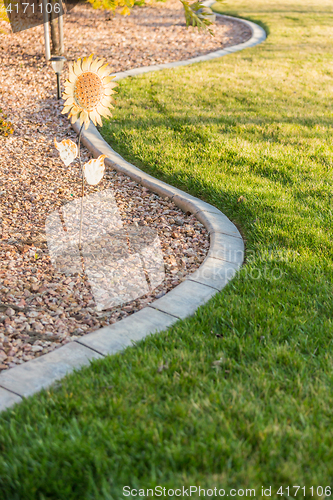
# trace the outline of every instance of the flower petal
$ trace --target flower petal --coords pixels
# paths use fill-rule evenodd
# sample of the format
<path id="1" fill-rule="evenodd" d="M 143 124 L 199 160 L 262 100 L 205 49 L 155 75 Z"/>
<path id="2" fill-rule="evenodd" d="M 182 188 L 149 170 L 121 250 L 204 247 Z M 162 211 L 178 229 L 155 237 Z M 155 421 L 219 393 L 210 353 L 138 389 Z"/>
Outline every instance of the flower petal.
<path id="1" fill-rule="evenodd" d="M 82 64 L 82 71 L 84 72 L 89 70 L 90 68 L 93 57 L 93 54 L 91 54 L 88 58 L 86 57 L 83 59 Z"/>
<path id="2" fill-rule="evenodd" d="M 73 64 L 73 71 L 76 76 L 77 77 L 78 77 L 82 74 L 81 63 L 81 58 L 80 58 L 75 62 Z"/>
<path id="3" fill-rule="evenodd" d="M 104 126 L 103 125 L 102 121 L 101 116 L 100 114 L 97 114 L 97 122 L 100 127 Z"/>
<path id="4" fill-rule="evenodd" d="M 97 72 L 99 77 L 102 78 L 106 76 L 109 76 L 112 70 L 113 69 L 109 67 L 108 63 L 99 68 Z"/>
<path id="5" fill-rule="evenodd" d="M 64 86 L 66 90 L 66 92 L 71 92 L 73 91 L 75 87 L 75 83 L 73 82 L 71 82 L 67 80 L 64 85 Z M 75 80 L 77 79 L 75 76 Z"/>
<path id="6" fill-rule="evenodd" d="M 62 114 L 66 114 L 70 111 L 71 111 L 73 106 L 71 105 L 67 106 L 65 106 L 62 111 Z"/>
<path id="7" fill-rule="evenodd" d="M 71 96 L 67 98 L 64 104 L 65 106 L 74 105 L 75 103 L 75 101 L 73 97 Z"/>
<path id="8" fill-rule="evenodd" d="M 86 117 L 84 122 L 85 124 L 85 130 L 87 130 L 89 126 L 90 122 L 89 113 L 87 113 L 87 117 Z"/>
<path id="9" fill-rule="evenodd" d="M 104 58 L 100 59 L 96 59 L 95 61 L 93 61 L 90 67 L 90 71 L 95 72 L 97 72 L 98 68 L 102 66 L 104 64 L 105 60 Z"/>
<path id="10" fill-rule="evenodd" d="M 111 95 L 115 93 L 117 92 L 113 90 L 111 90 L 113 89 L 108 86 L 107 85 L 104 89 L 104 95 L 109 96 L 107 95 Z"/>
<path id="11" fill-rule="evenodd" d="M 112 86 L 116 86 L 119 84 L 116 82 L 112 82 L 112 81 L 115 77 L 117 75 L 112 75 L 114 76 L 106 76 L 102 77 L 102 80 L 103 84 L 110 84 L 111 82 L 115 85 Z"/>
<path id="12" fill-rule="evenodd" d="M 71 113 L 70 111 L 69 117 L 74 115 L 78 115 L 81 111 L 81 109 L 80 108 L 76 106 L 72 106 Z"/>
<path id="13" fill-rule="evenodd" d="M 69 78 L 68 80 L 69 82 L 73 82 L 76 78 L 73 68 L 73 64 L 72 63 L 68 63 L 69 74 Z"/>
<path id="14" fill-rule="evenodd" d="M 79 116 L 78 114 L 74 115 L 71 115 L 71 116 L 70 120 L 73 125 L 77 120 L 78 120 Z"/>
<path id="15" fill-rule="evenodd" d="M 80 126 L 82 126 L 82 125 L 85 121 L 88 115 L 87 111 L 83 110 L 82 109 L 80 116 Z"/>
<path id="16" fill-rule="evenodd" d="M 101 126 L 103 125 L 100 114 L 98 113 L 97 109 L 95 109 L 89 113 L 89 115 L 93 122 L 96 127 L 97 124 Z"/>
<path id="17" fill-rule="evenodd" d="M 94 111 L 90 111 L 89 114 L 90 119 L 91 119 L 95 126 L 97 125 L 97 120 L 99 116 L 96 110 L 92 110 Z"/>
<path id="18" fill-rule="evenodd" d="M 97 106 L 97 111 L 101 117 L 102 116 L 103 116 L 107 118 L 109 116 L 111 117 L 112 115 L 108 108 L 101 105 Z"/>
<path id="19" fill-rule="evenodd" d="M 98 58 L 97 58 L 91 63 L 90 70 L 90 71 L 94 72 L 96 71 L 96 67 L 98 67 L 98 63 L 102 60 Z"/>
<path id="20" fill-rule="evenodd" d="M 108 96 L 104 96 L 101 100 L 100 103 L 102 106 L 107 107 L 111 107 L 111 104 L 113 101 L 112 97 Z"/>

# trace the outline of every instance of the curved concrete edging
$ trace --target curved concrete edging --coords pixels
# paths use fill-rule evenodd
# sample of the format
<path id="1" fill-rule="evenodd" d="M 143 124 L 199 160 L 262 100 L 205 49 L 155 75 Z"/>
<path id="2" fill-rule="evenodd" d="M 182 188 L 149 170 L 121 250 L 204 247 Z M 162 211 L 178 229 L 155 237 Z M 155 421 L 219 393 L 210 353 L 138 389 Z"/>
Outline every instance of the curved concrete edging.
<path id="1" fill-rule="evenodd" d="M 95 157 L 106 153 L 106 164 L 160 195 L 169 198 L 184 211 L 191 211 L 208 230 L 210 234 L 211 243 L 209 252 L 204 262 L 197 271 L 190 275 L 179 285 L 162 297 L 139 311 L 112 325 L 88 334 L 45 355 L 0 373 L 0 411 L 47 387 L 70 372 L 87 364 L 93 359 L 101 358 L 106 355 L 115 353 L 151 334 L 167 329 L 179 320 L 194 314 L 198 307 L 204 304 L 230 281 L 243 263 L 244 253 L 244 244 L 241 236 L 235 225 L 221 212 L 215 207 L 176 188 L 158 180 L 126 161 L 107 144 L 94 126 L 90 124 L 88 130 L 83 132 L 82 141 Z M 216 15 L 233 19 L 246 24 L 252 29 L 252 36 L 247 42 L 187 60 L 135 69 L 116 74 L 116 80 L 158 70 L 183 66 L 216 58 L 257 45 L 266 39 L 266 32 L 253 22 L 228 16 Z M 216 1 L 208 0 L 202 4 L 210 7 Z M 74 129 L 78 132 L 79 127 L 76 122 Z"/>

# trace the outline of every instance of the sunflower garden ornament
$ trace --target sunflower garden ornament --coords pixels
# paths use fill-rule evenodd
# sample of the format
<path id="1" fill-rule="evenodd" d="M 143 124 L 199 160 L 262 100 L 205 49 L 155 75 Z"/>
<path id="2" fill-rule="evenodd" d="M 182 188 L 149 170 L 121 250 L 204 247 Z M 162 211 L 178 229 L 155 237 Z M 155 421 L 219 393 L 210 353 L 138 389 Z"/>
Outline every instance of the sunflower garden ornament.
<path id="1" fill-rule="evenodd" d="M 77 156 L 78 158 L 81 170 L 82 180 L 82 190 L 80 224 L 79 241 L 79 248 L 81 251 L 81 244 L 84 188 L 85 178 L 90 185 L 96 185 L 103 179 L 105 168 L 104 159 L 107 155 L 102 155 L 96 160 L 91 160 L 82 166 L 80 154 L 80 143 L 83 124 L 87 130 L 91 119 L 94 124 L 102 126 L 102 122 L 101 117 L 112 117 L 110 110 L 113 106 L 114 101 L 112 94 L 117 93 L 112 89 L 119 84 L 113 81 L 116 75 L 110 76 L 111 71 L 104 59 L 97 58 L 93 59 L 93 55 L 78 60 L 73 65 L 69 64 L 69 77 L 65 84 L 65 91 L 63 95 L 65 102 L 64 108 L 61 114 L 67 114 L 73 125 L 79 118 L 81 126 L 78 139 L 78 146 L 72 141 L 68 139 L 58 143 L 55 138 L 55 147 L 59 152 L 65 166 L 69 166 Z"/>
<path id="2" fill-rule="evenodd" d="M 80 118 L 80 125 L 85 124 L 85 129 L 87 129 L 91 119 L 95 125 L 102 125 L 101 116 L 107 117 L 111 116 L 110 108 L 114 108 L 111 104 L 115 102 L 111 95 L 116 92 L 112 89 L 118 84 L 112 80 L 116 77 L 110 76 L 111 70 L 102 58 L 93 60 L 93 54 L 86 58 L 80 59 L 71 66 L 69 64 L 69 78 L 65 84 L 65 90 L 63 97 L 65 100 L 65 106 L 62 112 L 64 114 L 69 113 L 68 117 L 71 118 L 71 122 L 74 123 Z"/>

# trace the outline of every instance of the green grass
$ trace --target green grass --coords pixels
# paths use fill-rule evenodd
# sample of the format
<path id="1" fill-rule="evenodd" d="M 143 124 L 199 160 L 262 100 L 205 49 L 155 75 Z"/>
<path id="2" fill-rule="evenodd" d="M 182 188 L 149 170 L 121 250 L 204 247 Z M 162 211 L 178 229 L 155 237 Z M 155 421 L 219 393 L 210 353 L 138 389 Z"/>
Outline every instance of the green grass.
<path id="1" fill-rule="evenodd" d="M 333 369 L 332 281 L 333 277 L 332 212 L 332 97 L 333 5 L 331 1 L 230 0 L 219 7 L 224 12 L 251 19 L 265 26 L 270 35 L 263 45 L 210 62 L 121 81 L 114 119 L 102 129 L 105 136 L 120 153 L 146 171 L 217 206 L 239 227 L 246 241 L 246 264 L 231 284 L 192 317 L 169 330 L 64 379 L 61 386 L 34 396 L 0 416 L 0 498 L 11 500 L 92 500 L 125 498 L 121 489 L 126 485 L 145 488 L 160 485 L 171 488 L 187 485 L 215 488 L 256 488 L 256 498 L 261 498 L 261 486 L 272 487 L 272 498 L 280 486 L 306 485 L 306 498 L 313 498 L 308 487 L 330 486 L 333 473 Z M 170 367 L 159 374 L 157 369 L 164 359 Z M 211 364 L 222 357 L 220 366 Z"/>

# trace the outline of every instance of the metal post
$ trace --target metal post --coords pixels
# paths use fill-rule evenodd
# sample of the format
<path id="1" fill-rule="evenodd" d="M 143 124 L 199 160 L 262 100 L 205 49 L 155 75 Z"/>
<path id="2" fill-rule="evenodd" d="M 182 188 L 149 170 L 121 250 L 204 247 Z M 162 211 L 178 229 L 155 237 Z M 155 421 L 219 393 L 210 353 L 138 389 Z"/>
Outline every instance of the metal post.
<path id="1" fill-rule="evenodd" d="M 47 61 L 51 58 L 50 39 L 49 31 L 48 16 L 46 8 L 47 8 L 47 0 L 42 0 L 43 16 L 44 33 L 45 49 L 45 57 Z"/>
<path id="2" fill-rule="evenodd" d="M 61 0 L 59 0 L 61 10 L 58 21 L 59 25 L 59 47 L 60 45 L 59 55 L 63 55 L 64 53 L 64 42 L 63 23 L 63 14 L 64 16 L 63 4 Z"/>
<path id="3" fill-rule="evenodd" d="M 57 99 L 59 100 L 61 99 L 61 95 L 60 80 L 60 73 L 58 73 L 56 74 L 57 78 Z"/>

